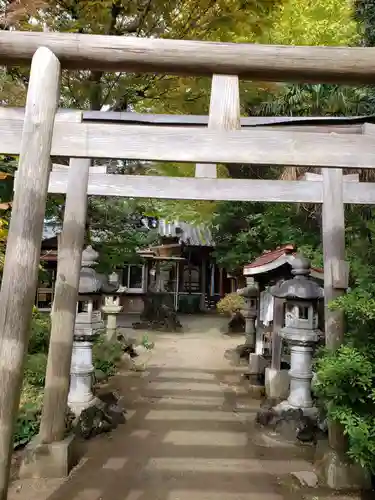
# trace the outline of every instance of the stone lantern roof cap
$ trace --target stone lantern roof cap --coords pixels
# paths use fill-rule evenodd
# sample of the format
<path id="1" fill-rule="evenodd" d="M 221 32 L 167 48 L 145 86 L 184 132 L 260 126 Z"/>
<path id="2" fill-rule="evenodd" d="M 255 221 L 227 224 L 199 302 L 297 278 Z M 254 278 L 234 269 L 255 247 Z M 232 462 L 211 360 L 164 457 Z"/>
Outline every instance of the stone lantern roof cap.
<path id="1" fill-rule="evenodd" d="M 288 299 L 295 299 L 311 301 L 323 298 L 323 289 L 310 277 L 311 267 L 310 260 L 301 255 L 297 255 L 294 260 L 292 266 L 292 273 L 294 276 L 292 279 L 284 281 L 276 285 L 271 288 L 271 293 L 274 297 Z"/>
<path id="2" fill-rule="evenodd" d="M 250 285 L 249 285 L 244 288 L 239 289 L 237 290 L 237 294 L 246 298 L 254 298 L 258 297 L 259 293 L 259 289 L 257 285 L 254 283 Z"/>

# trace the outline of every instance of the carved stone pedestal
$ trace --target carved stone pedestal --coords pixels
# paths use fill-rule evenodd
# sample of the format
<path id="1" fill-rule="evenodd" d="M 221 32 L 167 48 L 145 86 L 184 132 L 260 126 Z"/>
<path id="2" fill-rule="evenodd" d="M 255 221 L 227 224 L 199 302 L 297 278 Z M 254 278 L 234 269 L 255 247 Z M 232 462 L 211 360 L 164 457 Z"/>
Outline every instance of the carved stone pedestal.
<path id="1" fill-rule="evenodd" d="M 288 339 L 290 345 L 291 357 L 291 368 L 289 372 L 290 380 L 290 390 L 286 405 L 292 408 L 301 408 L 304 414 L 311 413 L 313 406 L 311 391 L 311 382 L 313 377 L 312 368 L 312 359 L 314 348 L 317 338 L 310 341 L 296 340 Z"/>
<path id="2" fill-rule="evenodd" d="M 68 397 L 68 405 L 73 412 L 78 415 L 86 408 L 95 403 L 95 397 L 92 391 L 92 387 L 94 367 L 92 361 L 92 349 L 94 340 L 96 335 L 104 326 L 101 318 L 100 311 L 92 311 L 92 301 L 90 300 L 87 306 L 87 310 L 77 314 L 74 336 L 71 369 L 71 374 L 70 389 Z"/>
<path id="3" fill-rule="evenodd" d="M 70 389 L 68 399 L 69 406 L 76 415 L 80 414 L 82 410 L 90 406 L 96 401 L 92 391 L 92 378 L 94 370 L 92 362 L 92 341 L 82 341 L 83 337 L 79 338 L 75 337 L 72 356 L 71 377 Z"/>

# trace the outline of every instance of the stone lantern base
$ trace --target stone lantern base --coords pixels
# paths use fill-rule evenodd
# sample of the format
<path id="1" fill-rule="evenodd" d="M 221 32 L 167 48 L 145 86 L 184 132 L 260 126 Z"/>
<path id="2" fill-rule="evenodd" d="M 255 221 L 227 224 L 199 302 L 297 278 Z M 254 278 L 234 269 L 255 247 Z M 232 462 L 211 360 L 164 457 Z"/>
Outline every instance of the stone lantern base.
<path id="1" fill-rule="evenodd" d="M 288 415 L 291 411 L 300 410 L 303 416 L 313 420 L 313 421 L 317 421 L 318 417 L 318 410 L 315 406 L 307 407 L 302 408 L 291 405 L 288 400 L 284 400 L 275 406 L 273 408 L 275 412 L 281 416 L 286 412 Z"/>
<path id="2" fill-rule="evenodd" d="M 272 407 L 272 400 L 268 404 L 264 404 L 262 408 L 257 414 L 256 419 L 256 423 L 267 432 L 271 432 L 273 436 L 277 436 L 287 443 L 294 444 L 314 444 L 321 432 L 318 426 L 317 413 L 316 409 L 312 408 L 305 413 L 302 409 L 293 407 L 285 401 Z"/>

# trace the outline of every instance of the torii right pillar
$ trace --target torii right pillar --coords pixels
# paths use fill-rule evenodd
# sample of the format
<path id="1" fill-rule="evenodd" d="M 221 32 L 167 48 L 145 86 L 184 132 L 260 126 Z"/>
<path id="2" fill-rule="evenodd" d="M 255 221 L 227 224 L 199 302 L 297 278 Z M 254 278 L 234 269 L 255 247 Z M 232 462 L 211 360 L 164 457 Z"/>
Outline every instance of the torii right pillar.
<path id="1" fill-rule="evenodd" d="M 322 174 L 323 188 L 322 233 L 324 260 L 324 292 L 325 314 L 325 332 L 326 346 L 333 350 L 339 348 L 344 340 L 345 325 L 343 312 L 339 310 L 330 310 L 329 305 L 332 301 L 346 293 L 348 285 L 348 265 L 345 259 L 345 220 L 343 196 L 344 181 L 358 181 L 358 176 L 355 180 L 351 175 L 346 180 L 341 169 L 327 169 L 322 169 Z M 356 466 L 348 464 L 346 457 L 347 443 L 342 426 L 337 423 L 329 423 L 328 429 L 329 437 L 329 449 L 323 452 L 317 448 L 317 462 L 319 466 L 319 471 L 324 481 L 330 488 L 338 490 L 369 487 L 369 478 L 365 471 Z"/>

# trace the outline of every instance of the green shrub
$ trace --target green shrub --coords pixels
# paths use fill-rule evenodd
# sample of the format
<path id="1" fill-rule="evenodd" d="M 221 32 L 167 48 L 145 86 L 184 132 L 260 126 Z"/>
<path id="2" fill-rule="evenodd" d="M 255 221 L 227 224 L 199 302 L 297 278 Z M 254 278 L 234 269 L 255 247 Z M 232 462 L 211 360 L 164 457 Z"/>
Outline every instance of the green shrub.
<path id="1" fill-rule="evenodd" d="M 115 374 L 123 353 L 122 348 L 122 344 L 116 341 L 107 342 L 103 337 L 98 338 L 93 347 L 93 365 L 96 370 L 100 370 L 108 377 L 109 377 Z"/>
<path id="2" fill-rule="evenodd" d="M 327 351 L 316 361 L 317 375 L 317 380 L 314 386 L 315 393 L 325 404 L 328 418 L 332 421 L 336 421 L 343 425 L 344 430 L 349 442 L 348 455 L 355 461 L 375 473 L 375 366 L 365 353 L 352 345 L 343 345 L 338 350 L 331 352 Z"/>
<path id="3" fill-rule="evenodd" d="M 245 301 L 243 297 L 239 295 L 235 292 L 226 295 L 220 300 L 218 302 L 216 306 L 219 313 L 221 314 L 230 315 L 245 308 Z"/>
<path id="4" fill-rule="evenodd" d="M 43 353 L 48 353 L 50 334 L 50 327 L 51 323 L 49 314 L 45 314 L 39 313 L 36 307 L 33 312 L 29 342 L 28 347 L 28 354 Z"/>
<path id="5" fill-rule="evenodd" d="M 315 361 L 317 377 L 314 389 L 320 404 L 326 408 L 328 419 L 341 423 L 348 438 L 349 447 L 348 452 L 350 458 L 375 474 L 375 302 L 373 298 L 375 294 L 375 289 L 373 283 L 366 280 L 360 283 L 349 293 L 336 300 L 330 307 L 342 309 L 346 315 L 348 330 L 345 340 L 345 344 L 335 351 L 322 350 Z"/>
<path id="6" fill-rule="evenodd" d="M 26 360 L 24 374 L 24 379 L 27 384 L 34 386 L 44 388 L 47 364 L 47 355 L 41 352 L 36 354 L 28 355 Z"/>
<path id="7" fill-rule="evenodd" d="M 47 314 L 42 314 L 34 307 L 32 318 L 30 337 L 29 336 L 28 352 L 25 364 L 23 385 L 19 410 L 15 426 L 14 439 L 14 447 L 17 448 L 26 444 L 38 433 L 42 409 L 43 390 L 45 381 L 50 332 L 50 316 Z"/>
<path id="8" fill-rule="evenodd" d="M 26 383 L 22 390 L 21 399 L 18 416 L 15 424 L 14 441 L 14 448 L 17 448 L 26 444 L 39 432 L 39 428 L 42 409 L 42 403 L 43 393 L 41 389 L 31 386 Z"/>

